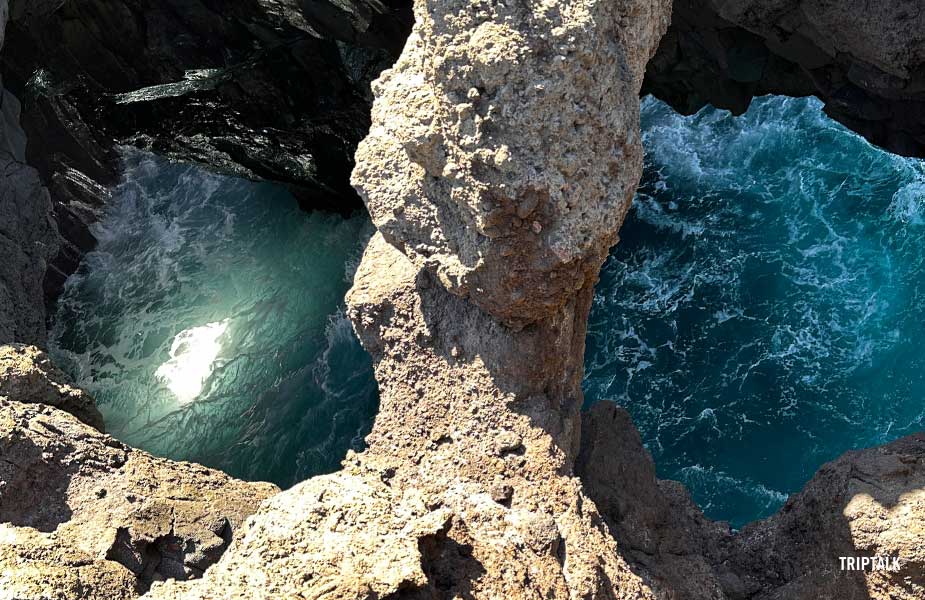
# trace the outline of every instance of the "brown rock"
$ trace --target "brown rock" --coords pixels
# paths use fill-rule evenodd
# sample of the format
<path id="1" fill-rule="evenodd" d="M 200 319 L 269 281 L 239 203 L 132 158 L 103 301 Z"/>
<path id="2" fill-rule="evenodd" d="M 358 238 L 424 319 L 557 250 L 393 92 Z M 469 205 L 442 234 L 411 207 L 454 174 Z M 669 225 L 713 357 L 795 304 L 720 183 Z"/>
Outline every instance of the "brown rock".
<path id="1" fill-rule="evenodd" d="M 85 423 L 99 430 L 104 431 L 103 419 L 92 397 L 82 390 L 72 385 L 70 378 L 54 365 L 46 353 L 32 346 L 16 345 L 0 346 L 0 397 L 4 396 L 17 402 L 46 404 L 70 413 Z"/>
<path id="2" fill-rule="evenodd" d="M 381 395 L 380 412 L 363 454 L 347 458 L 344 472 L 310 481 L 280 495 L 254 518 L 220 563 L 197 582 L 154 586 L 150 598 L 271 598 L 278 592 L 310 598 L 537 598 L 656 598 L 646 576 L 632 570 L 572 471 L 577 449 L 585 324 L 597 272 L 642 174 L 637 97 L 645 64 L 667 24 L 667 2 L 577 0 L 534 4 L 420 0 L 416 5 L 416 26 L 400 61 L 377 83 L 372 132 L 360 149 L 354 178 L 380 231 L 368 245 L 348 298 L 349 315 L 363 343 L 374 357 Z M 543 227 L 510 228 L 519 206 Z M 517 491 L 504 503 L 497 502 L 499 481 Z M 305 525 L 293 522 L 292 511 L 309 516 Z"/>
<path id="3" fill-rule="evenodd" d="M 0 598 L 107 600 L 138 597 L 153 581 L 167 577 L 183 579 L 198 576 L 217 560 L 248 516 L 266 498 L 279 491 L 271 484 L 241 482 L 202 466 L 159 459 L 126 446 L 53 407 L 0 400 Z"/>
<path id="4" fill-rule="evenodd" d="M 427 268 L 450 292 L 467 298 L 502 322 L 518 327 L 552 317 L 580 287 L 596 276 L 636 190 L 642 158 L 637 97 L 645 66 L 668 21 L 668 3 L 623 1 L 609 4 L 581 0 L 562 3 L 474 5 L 467 0 L 416 3 L 417 24 L 398 63 L 376 82 L 372 130 L 358 150 L 353 180 L 381 234 L 419 267 Z M 528 227 L 518 227 L 529 216 Z"/>

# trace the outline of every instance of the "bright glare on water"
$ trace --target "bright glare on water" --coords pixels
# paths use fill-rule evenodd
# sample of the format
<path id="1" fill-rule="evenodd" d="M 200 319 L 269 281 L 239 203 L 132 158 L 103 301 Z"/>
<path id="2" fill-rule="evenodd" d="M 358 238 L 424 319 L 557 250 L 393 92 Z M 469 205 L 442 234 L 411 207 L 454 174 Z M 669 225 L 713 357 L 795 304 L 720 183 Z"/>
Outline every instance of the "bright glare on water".
<path id="1" fill-rule="evenodd" d="M 162 456 L 200 462 L 243 478 L 269 480 L 287 486 L 315 474 L 335 470 L 349 447 L 360 448 L 379 403 L 370 362 L 343 314 L 343 298 L 371 228 L 367 218 L 303 213 L 291 195 L 280 187 L 232 179 L 135 152 L 126 153 L 124 178 L 106 215 L 95 231 L 101 244 L 86 257 L 78 275 L 70 279 L 59 306 L 52 335 L 53 355 L 96 397 L 110 433 L 128 443 Z"/>
<path id="2" fill-rule="evenodd" d="M 588 329 L 585 387 L 588 401 L 613 400 L 629 408 L 662 476 L 684 481 L 709 516 L 740 524 L 772 513 L 824 463 L 847 450 L 882 443 L 923 428 L 925 397 L 925 169 L 922 162 L 888 155 L 826 118 L 815 99 L 758 98 L 747 114 L 737 118 L 711 108 L 683 118 L 651 98 L 643 103 L 643 128 L 648 157 L 643 185 L 599 283 Z M 134 153 L 126 155 L 125 179 L 97 233 L 101 243 L 69 282 L 57 314 L 53 336 L 55 355 L 98 400 L 110 431 L 122 440 L 161 455 L 198 461 L 246 478 L 271 480 L 284 485 L 335 468 L 348 448 L 361 446 L 378 402 L 370 364 L 342 313 L 343 296 L 370 229 L 368 219 L 301 213 L 288 193 L 276 187 L 234 180 Z"/>
<path id="3" fill-rule="evenodd" d="M 182 331 L 173 340 L 170 351 L 170 359 L 162 364 L 155 372 L 156 378 L 170 389 L 181 404 L 192 402 L 201 395 L 205 383 L 212 374 L 215 362 L 221 350 L 220 339 L 228 328 L 229 320 L 225 320 Z"/>
<path id="4" fill-rule="evenodd" d="M 790 493 L 798 491 L 821 464 L 850 449 L 880 444 L 923 428 L 925 393 L 925 171 L 922 162 L 889 155 L 825 117 L 817 99 L 758 98 L 747 113 L 737 118 L 712 108 L 684 118 L 651 98 L 643 103 L 643 127 L 647 158 L 643 184 L 598 286 L 587 342 L 585 390 L 589 402 L 612 399 L 631 411 L 662 477 L 685 482 L 708 515 L 740 525 L 778 510 Z"/>

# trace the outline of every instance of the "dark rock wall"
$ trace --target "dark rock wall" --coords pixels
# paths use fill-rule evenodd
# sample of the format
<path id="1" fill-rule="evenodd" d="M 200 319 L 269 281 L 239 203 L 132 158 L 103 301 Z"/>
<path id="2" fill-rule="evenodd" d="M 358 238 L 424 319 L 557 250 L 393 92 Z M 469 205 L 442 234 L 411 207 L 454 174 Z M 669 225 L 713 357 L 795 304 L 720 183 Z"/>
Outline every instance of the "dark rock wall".
<path id="1" fill-rule="evenodd" d="M 95 221 L 117 176 L 115 145 L 130 144 L 180 160 L 191 160 L 235 176 L 276 181 L 288 185 L 306 208 L 350 212 L 362 206 L 349 184 L 354 149 L 369 127 L 370 81 L 397 56 L 411 26 L 410 6 L 404 1 L 353 0 L 346 2 L 279 0 L 249 0 L 240 2 L 172 0 L 153 4 L 142 0 L 49 2 L 18 0 L 12 4 L 2 67 L 8 85 L 23 101 L 22 123 L 29 140 L 26 156 L 49 188 L 64 242 L 45 278 L 45 297 L 49 306 L 60 292 L 67 276 L 77 268 L 81 256 L 96 244 L 88 225 Z"/>
<path id="2" fill-rule="evenodd" d="M 0 69 L 0 343 L 17 340 L 32 343 L 42 343 L 45 338 L 44 314 L 41 283 L 48 259 L 58 251 L 58 235 L 54 221 L 50 219 L 51 203 L 48 192 L 44 187 L 36 170 L 27 165 L 25 159 L 26 137 L 20 125 L 20 103 L 16 97 L 4 89 L 7 82 Z M 4 32 L 9 13 L 7 0 L 0 0 L 0 50 L 5 46 Z"/>
<path id="3" fill-rule="evenodd" d="M 740 114 L 747 109 L 752 97 L 771 93 L 795 96 L 816 95 L 825 102 L 825 113 L 878 145 L 898 154 L 925 157 L 925 7 L 920 0 L 736 0 L 675 0 L 672 24 L 648 70 L 643 92 L 663 99 L 680 112 L 690 114 L 709 104 Z"/>

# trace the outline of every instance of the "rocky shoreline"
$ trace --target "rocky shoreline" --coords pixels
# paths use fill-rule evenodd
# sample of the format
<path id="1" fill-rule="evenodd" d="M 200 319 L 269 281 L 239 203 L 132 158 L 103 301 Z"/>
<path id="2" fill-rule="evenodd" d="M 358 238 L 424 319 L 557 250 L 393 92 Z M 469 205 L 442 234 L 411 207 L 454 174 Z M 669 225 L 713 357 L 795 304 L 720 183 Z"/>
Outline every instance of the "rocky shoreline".
<path id="1" fill-rule="evenodd" d="M 605 402 L 581 414 L 585 326 L 598 271 L 616 237 L 642 172 L 638 93 L 666 74 L 663 53 L 689 24 L 690 12 L 678 8 L 670 31 L 671 2 L 582 0 L 512 4 L 417 0 L 414 29 L 395 65 L 375 83 L 370 135 L 358 146 L 352 180 L 377 227 L 348 294 L 349 319 L 374 359 L 383 402 L 365 452 L 346 456 L 343 470 L 281 492 L 267 484 L 240 482 L 204 467 L 152 457 L 104 435 L 90 398 L 69 384 L 38 349 L 17 345 L 0 350 L 0 598 L 358 598 L 653 598 L 680 599 L 921 598 L 925 592 L 922 516 L 925 510 L 925 436 L 913 436 L 829 462 L 777 515 L 736 532 L 704 518 L 681 484 L 656 480 L 654 466 L 626 412 Z M 0 343 L 44 342 L 43 281 L 61 246 L 65 181 L 81 182 L 90 216 L 106 185 L 58 155 L 36 170 L 26 165 L 45 143 L 26 151 L 16 98 L 5 92 L 0 133 L 0 246 L 6 259 L 0 266 Z M 374 44 L 359 34 L 378 22 L 356 2 L 352 25 L 275 1 L 252 4 L 282 32 L 303 34 L 322 23 L 353 44 Z M 173 92 L 154 76 L 130 86 L 166 111 L 180 98 L 211 111 L 228 102 L 230 70 L 195 76 Z M 55 94 L 43 114 L 82 114 L 81 119 L 47 128 L 33 111 L 33 130 L 69 133 L 79 120 L 105 154 L 118 139 L 104 111 L 88 122 L 78 106 L 80 93 Z M 53 4 L 18 2 L 12 14 L 23 22 L 5 42 L 3 71 L 9 71 L 9 45 L 26 38 L 36 49 L 65 34 L 27 28 L 30 22 L 55 25 Z M 841 557 L 898 556 L 900 570 L 843 571 Z M 147 133 L 151 148 L 185 159 L 203 160 L 191 146 L 171 146 L 166 133 Z M 213 153 L 216 138 L 237 130 L 232 118 L 195 142 Z M 236 159 L 228 171 L 267 178 L 244 162 Z M 731 14 L 727 2 L 724 20 L 766 18 L 752 10 Z M 85 25 L 106 11 L 99 7 L 76 16 Z M 255 25 L 250 16 L 230 15 L 226 23 Z M 0 0 L 0 32 L 9 12 L 6 0 Z M 249 128 L 235 143 L 247 147 L 255 133 Z M 794 14 L 783 1 L 775 19 Z"/>

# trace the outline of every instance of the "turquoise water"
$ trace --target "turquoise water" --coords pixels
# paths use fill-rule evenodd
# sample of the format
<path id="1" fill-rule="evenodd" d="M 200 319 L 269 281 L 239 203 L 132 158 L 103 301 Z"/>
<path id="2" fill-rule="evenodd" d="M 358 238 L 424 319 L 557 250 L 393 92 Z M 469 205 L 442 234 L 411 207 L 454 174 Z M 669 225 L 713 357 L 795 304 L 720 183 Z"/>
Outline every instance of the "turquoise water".
<path id="1" fill-rule="evenodd" d="M 96 232 L 100 247 L 86 257 L 79 274 L 70 279 L 56 315 L 52 338 L 53 355 L 97 400 L 111 435 L 161 456 L 200 462 L 243 478 L 269 480 L 285 487 L 312 475 L 335 470 L 349 447 L 360 448 L 379 403 L 370 360 L 359 344 L 342 312 L 343 298 L 371 227 L 365 215 L 349 219 L 300 211 L 295 200 L 282 188 L 218 176 L 190 166 L 179 166 L 141 153 L 126 153 L 124 180 Z"/>
<path id="2" fill-rule="evenodd" d="M 849 449 L 880 444 L 923 428 L 925 411 L 925 167 L 922 162 L 888 155 L 824 116 L 818 100 L 770 98 L 757 99 L 749 111 L 737 119 L 713 108 L 685 118 L 650 98 L 644 102 L 643 123 L 647 160 L 643 184 L 620 238 L 603 271 L 592 312 L 587 347 L 585 387 L 589 403 L 607 399 L 623 404 L 632 414 L 663 478 L 683 480 L 708 516 L 740 525 L 776 511 L 789 494 L 799 490 L 821 464 Z"/>
<path id="3" fill-rule="evenodd" d="M 662 477 L 683 480 L 709 516 L 740 525 L 773 512 L 826 461 L 849 449 L 882 443 L 923 428 L 925 408 L 925 260 L 925 169 L 922 162 L 890 156 L 825 117 L 814 99 L 763 98 L 742 118 L 711 109 L 683 118 L 653 99 L 644 101 L 643 120 L 647 159 L 643 185 L 599 283 L 588 332 L 585 387 L 588 401 L 613 400 L 630 409 Z M 137 153 L 126 154 L 124 181 L 97 233 L 102 243 L 68 284 L 54 323 L 53 353 L 98 400 L 111 434 L 160 455 L 201 462 L 244 478 L 273 480 L 283 486 L 335 468 L 348 448 L 360 448 L 378 404 L 371 366 L 343 315 L 343 297 L 371 227 L 367 219 L 302 213 L 289 195 L 278 187 L 225 178 Z"/>

